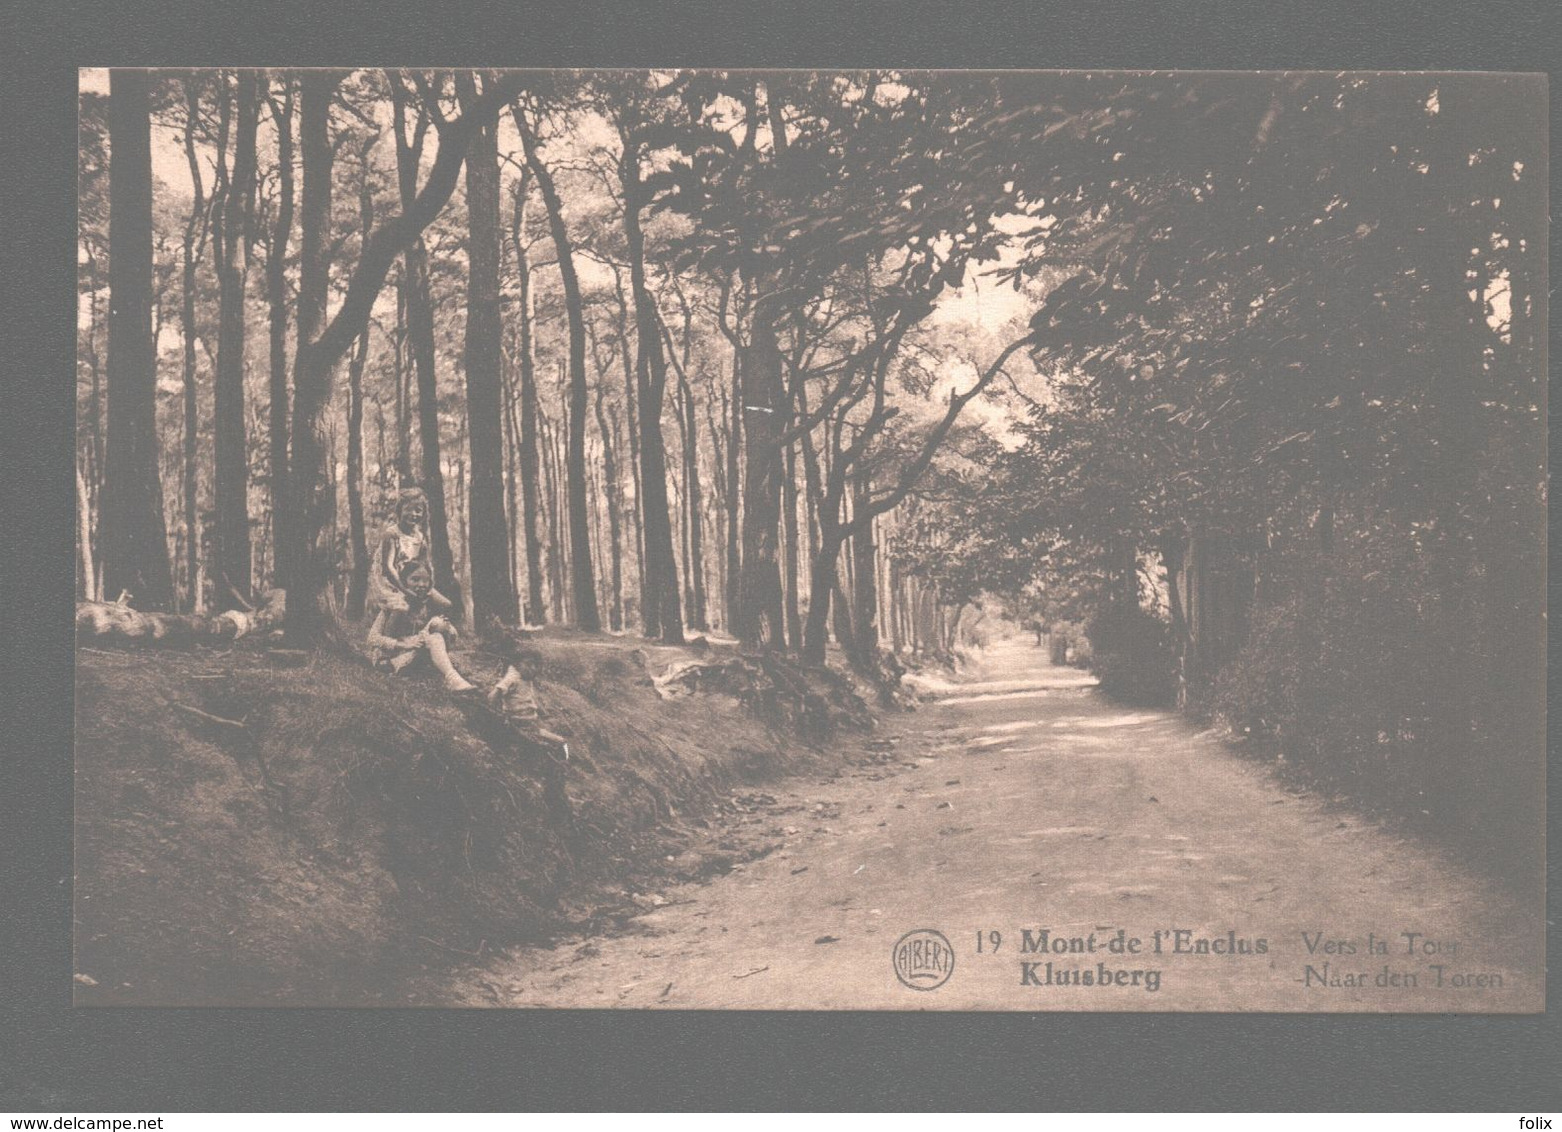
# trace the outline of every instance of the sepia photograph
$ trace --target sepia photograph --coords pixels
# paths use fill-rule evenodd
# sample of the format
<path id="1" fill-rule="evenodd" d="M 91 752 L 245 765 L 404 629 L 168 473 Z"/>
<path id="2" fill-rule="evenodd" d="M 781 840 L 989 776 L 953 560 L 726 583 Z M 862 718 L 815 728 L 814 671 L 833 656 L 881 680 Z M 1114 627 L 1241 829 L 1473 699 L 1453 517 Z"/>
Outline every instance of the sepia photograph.
<path id="1" fill-rule="evenodd" d="M 77 156 L 73 994 L 75 1006 L 1530 1014 L 1545 1008 L 1548 90 L 1545 75 L 1484 72 L 450 69 L 81 69 Z"/>

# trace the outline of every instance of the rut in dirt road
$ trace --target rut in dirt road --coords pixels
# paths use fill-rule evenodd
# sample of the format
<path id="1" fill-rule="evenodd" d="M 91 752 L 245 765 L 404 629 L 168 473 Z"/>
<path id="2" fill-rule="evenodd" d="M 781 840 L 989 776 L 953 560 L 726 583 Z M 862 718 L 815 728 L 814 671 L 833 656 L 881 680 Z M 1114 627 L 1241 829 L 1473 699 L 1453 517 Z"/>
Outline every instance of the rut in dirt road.
<path id="1" fill-rule="evenodd" d="M 455 990 L 469 1005 L 790 1008 L 1360 1011 L 1525 1011 L 1543 1008 L 1543 984 L 1522 972 L 1541 970 L 1542 925 L 1513 899 L 1439 851 L 1293 789 L 1171 713 L 1115 707 L 1078 671 L 1052 667 L 1029 642 L 1012 638 L 990 647 L 972 673 L 935 687 L 936 700 L 885 725 L 905 769 L 892 775 L 864 768 L 831 783 L 793 779 L 766 788 L 794 823 L 781 850 L 715 881 L 668 891 L 669 904 L 639 918 L 640 932 L 518 952 L 461 979 Z M 920 990 L 897 977 L 895 943 L 918 928 L 940 932 L 954 954 L 936 989 Z"/>

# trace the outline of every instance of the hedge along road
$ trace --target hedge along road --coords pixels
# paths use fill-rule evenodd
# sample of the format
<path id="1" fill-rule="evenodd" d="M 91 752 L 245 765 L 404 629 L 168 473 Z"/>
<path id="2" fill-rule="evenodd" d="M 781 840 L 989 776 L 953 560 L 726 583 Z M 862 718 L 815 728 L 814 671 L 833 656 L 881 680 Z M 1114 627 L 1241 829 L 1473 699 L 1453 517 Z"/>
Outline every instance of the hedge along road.
<path id="1" fill-rule="evenodd" d="M 1030 640 L 1013 638 L 995 643 L 967 675 L 936 686 L 937 699 L 884 724 L 896 752 L 892 767 L 859 766 L 829 783 L 795 778 L 766 788 L 782 848 L 706 884 L 677 886 L 627 934 L 518 951 L 457 978 L 456 996 L 469 1005 L 580 1007 L 1485 1012 L 1543 1009 L 1541 901 L 1530 907 L 1433 846 L 1399 835 L 1294 787 L 1168 712 L 1125 709 L 1105 700 L 1078 671 L 1051 666 Z"/>

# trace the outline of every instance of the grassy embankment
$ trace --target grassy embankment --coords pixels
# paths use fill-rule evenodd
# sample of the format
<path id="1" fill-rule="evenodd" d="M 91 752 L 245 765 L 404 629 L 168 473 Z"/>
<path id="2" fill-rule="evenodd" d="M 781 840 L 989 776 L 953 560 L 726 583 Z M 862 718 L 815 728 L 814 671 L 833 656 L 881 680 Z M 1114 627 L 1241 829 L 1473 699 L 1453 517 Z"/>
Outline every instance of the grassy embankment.
<path id="1" fill-rule="evenodd" d="M 77 656 L 76 973 L 82 1004 L 406 1003 L 427 973 L 510 944 L 627 920 L 661 881 L 723 872 L 737 861 L 693 846 L 743 785 L 838 764 L 847 756 L 839 734 L 872 723 L 848 683 L 833 672 L 739 663 L 729 647 L 707 652 L 659 647 L 637 639 L 550 632 L 492 653 L 467 652 L 457 662 L 487 687 L 513 659 L 534 683 L 544 726 L 568 739 L 570 758 L 502 727 L 477 703 L 450 697 L 432 679 L 384 676 L 351 657 L 329 653 L 289 658 L 246 640 L 227 651 L 81 648 Z M 669 700 L 651 678 L 692 659 L 725 665 Z"/>

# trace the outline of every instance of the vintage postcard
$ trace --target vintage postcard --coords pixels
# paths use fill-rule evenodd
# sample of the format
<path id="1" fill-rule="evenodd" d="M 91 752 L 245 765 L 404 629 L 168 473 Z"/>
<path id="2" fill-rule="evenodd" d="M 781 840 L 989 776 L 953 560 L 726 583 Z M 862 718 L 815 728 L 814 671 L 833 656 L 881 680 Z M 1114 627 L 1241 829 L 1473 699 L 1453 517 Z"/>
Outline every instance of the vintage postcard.
<path id="1" fill-rule="evenodd" d="M 1544 1009 L 1547 94 L 1544 76 L 1481 73 L 84 69 L 79 77 L 74 998 L 77 1005 L 1525 1013 Z"/>

